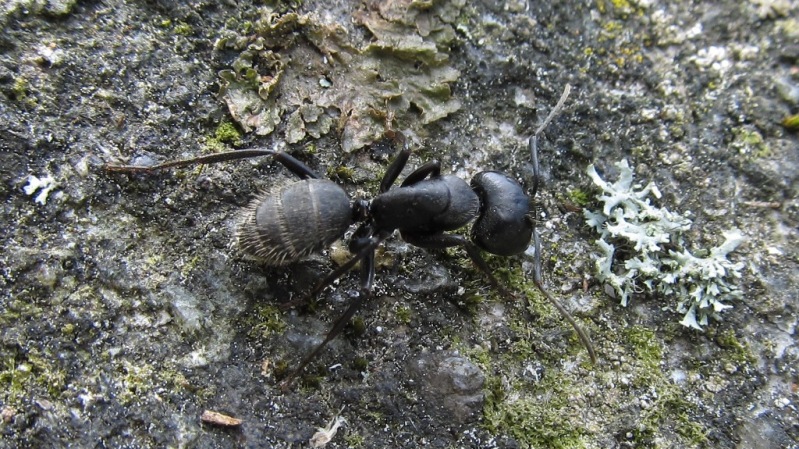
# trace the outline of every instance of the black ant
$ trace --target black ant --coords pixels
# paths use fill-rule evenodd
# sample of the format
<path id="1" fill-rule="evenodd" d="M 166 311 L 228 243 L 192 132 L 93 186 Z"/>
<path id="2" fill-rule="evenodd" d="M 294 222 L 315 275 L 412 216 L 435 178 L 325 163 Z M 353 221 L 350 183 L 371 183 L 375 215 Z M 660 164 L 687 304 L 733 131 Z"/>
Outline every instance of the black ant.
<path id="1" fill-rule="evenodd" d="M 242 150 L 215 154 L 149 166 L 105 166 L 109 172 L 146 173 L 164 169 L 221 162 L 261 156 L 270 156 L 302 180 L 259 195 L 241 215 L 237 236 L 241 249 L 272 266 L 293 263 L 310 254 L 321 250 L 342 237 L 352 224 L 361 223 L 348 242 L 353 257 L 322 279 L 311 292 L 309 297 L 314 297 L 361 261 L 360 276 L 361 292 L 335 322 L 325 338 L 281 384 L 285 391 L 296 377 L 345 326 L 365 301 L 371 297 L 375 271 L 375 249 L 397 230 L 406 242 L 418 247 L 439 249 L 460 246 L 493 286 L 505 294 L 512 296 L 497 280 L 481 255 L 481 250 L 500 256 L 513 256 L 526 251 L 532 239 L 535 247 L 533 280 L 537 287 L 574 328 L 594 363 L 596 358 L 590 339 L 570 315 L 544 287 L 541 273 L 540 242 L 531 212 L 531 197 L 535 196 L 540 175 L 537 152 L 537 138 L 564 104 L 570 90 L 567 84 L 559 101 L 529 141 L 533 171 L 533 185 L 529 196 L 519 183 L 504 173 L 493 171 L 480 172 L 472 178 L 471 184 L 453 175 L 442 175 L 439 161 L 427 162 L 408 175 L 398 187 L 392 188 L 412 152 L 405 144 L 382 178 L 377 196 L 372 200 L 359 199 L 352 202 L 344 190 L 332 181 L 323 179 L 303 163 L 284 152 L 261 149 Z M 470 238 L 448 232 L 462 228 L 472 222 Z M 394 139 L 404 144 L 404 136 L 394 132 Z"/>

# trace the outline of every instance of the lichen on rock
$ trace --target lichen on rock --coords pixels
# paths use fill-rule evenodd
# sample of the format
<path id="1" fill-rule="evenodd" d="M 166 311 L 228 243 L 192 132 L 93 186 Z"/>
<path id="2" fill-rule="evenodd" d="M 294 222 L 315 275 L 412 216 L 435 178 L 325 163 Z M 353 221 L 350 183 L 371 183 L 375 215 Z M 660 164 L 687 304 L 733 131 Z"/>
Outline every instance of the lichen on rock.
<path id="1" fill-rule="evenodd" d="M 681 324 L 700 330 L 708 321 L 708 317 L 718 318 L 721 311 L 731 307 L 729 302 L 740 298 L 743 294 L 734 282 L 740 278 L 744 263 L 729 261 L 726 256 L 746 240 L 744 236 L 737 228 L 723 233 L 725 240 L 721 245 L 710 249 L 705 257 L 697 257 L 689 251 L 684 235 L 690 228 L 692 223 L 687 214 L 676 213 L 651 204 L 648 196 L 652 194 L 659 199 L 661 194 L 652 182 L 643 187 L 634 184 L 633 172 L 625 159 L 615 165 L 621 174 L 615 183 L 606 182 L 597 173 L 593 165 L 588 166 L 587 172 L 596 186 L 602 191 L 596 198 L 605 205 L 601 211 L 584 210 L 587 223 L 601 235 L 596 242 L 602 254 L 596 261 L 598 279 L 612 288 L 625 307 L 631 295 L 645 289 L 677 299 L 676 311 L 684 314 Z M 627 251 L 615 251 L 624 247 Z"/>
<path id="2" fill-rule="evenodd" d="M 452 95 L 450 85 L 459 78 L 459 72 L 449 65 L 448 48 L 455 38 L 454 30 L 446 21 L 457 15 L 457 2 L 433 2 L 403 1 L 375 4 L 354 14 L 356 25 L 365 27 L 374 39 L 360 47 L 341 24 L 325 23 L 314 14 L 301 15 L 296 13 L 277 14 L 266 8 L 259 19 L 239 32 L 229 32 L 217 41 L 217 49 L 240 51 L 231 68 L 220 72 L 220 96 L 227 105 L 232 117 L 246 132 L 267 135 L 284 125 L 286 141 L 293 144 L 309 136 L 317 138 L 334 130 L 339 134 L 343 150 L 348 152 L 362 147 L 382 137 L 387 129 L 420 126 L 434 122 L 458 110 L 461 104 Z"/>

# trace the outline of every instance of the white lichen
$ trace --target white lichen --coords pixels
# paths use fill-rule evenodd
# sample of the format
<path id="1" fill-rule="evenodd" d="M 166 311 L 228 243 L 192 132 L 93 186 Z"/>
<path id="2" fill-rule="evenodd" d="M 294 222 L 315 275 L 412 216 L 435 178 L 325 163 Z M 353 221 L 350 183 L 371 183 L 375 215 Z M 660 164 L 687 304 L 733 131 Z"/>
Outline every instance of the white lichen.
<path id="1" fill-rule="evenodd" d="M 49 174 L 41 178 L 31 175 L 28 176 L 28 184 L 22 188 L 26 195 L 31 196 L 38 191 L 38 193 L 34 199 L 35 202 L 41 205 L 45 205 L 50 194 L 57 186 L 57 184 L 52 176 Z"/>
<path id="2" fill-rule="evenodd" d="M 600 212 L 585 210 L 586 222 L 600 234 L 597 244 L 601 254 L 596 261 L 597 277 L 617 294 L 622 305 L 626 306 L 633 294 L 645 291 L 658 293 L 677 300 L 675 309 L 684 315 L 681 324 L 700 330 L 708 321 L 708 317 L 719 318 L 719 312 L 731 307 L 728 302 L 741 297 L 741 290 L 732 283 L 740 277 L 744 264 L 732 262 L 726 257 L 746 239 L 737 228 L 723 233 L 725 240 L 722 244 L 709 250 L 706 257 L 697 257 L 687 249 L 683 234 L 690 229 L 692 222 L 687 214 L 679 214 L 651 204 L 648 196 L 661 197 L 659 190 L 652 182 L 643 187 L 633 183 L 633 172 L 625 159 L 616 164 L 620 173 L 619 179 L 612 184 L 605 181 L 598 175 L 593 165 L 588 166 L 587 173 L 602 192 L 596 198 L 604 204 Z M 624 256 L 617 254 L 617 247 L 625 247 Z"/>

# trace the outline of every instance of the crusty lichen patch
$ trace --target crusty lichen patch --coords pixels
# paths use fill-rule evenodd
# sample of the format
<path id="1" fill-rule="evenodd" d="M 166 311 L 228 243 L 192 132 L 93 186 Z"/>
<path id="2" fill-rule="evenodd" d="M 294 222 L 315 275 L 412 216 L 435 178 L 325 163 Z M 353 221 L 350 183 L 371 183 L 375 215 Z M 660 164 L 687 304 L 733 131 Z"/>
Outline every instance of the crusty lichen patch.
<path id="1" fill-rule="evenodd" d="M 232 117 L 245 132 L 267 135 L 284 125 L 286 141 L 294 144 L 309 136 L 315 139 L 332 131 L 339 133 L 344 151 L 351 151 L 379 139 L 388 127 L 402 128 L 434 122 L 458 110 L 461 104 L 452 96 L 450 86 L 460 74 L 450 65 L 447 49 L 456 36 L 448 21 L 457 16 L 457 2 L 432 1 L 428 2 L 406 1 L 379 5 L 359 11 L 354 16 L 355 23 L 367 29 L 373 40 L 359 46 L 340 24 L 323 23 L 319 16 L 293 13 L 278 14 L 266 8 L 255 23 L 238 24 L 239 31 L 229 31 L 216 43 L 219 50 L 241 51 L 230 69 L 221 71 L 221 97 L 228 107 Z"/>

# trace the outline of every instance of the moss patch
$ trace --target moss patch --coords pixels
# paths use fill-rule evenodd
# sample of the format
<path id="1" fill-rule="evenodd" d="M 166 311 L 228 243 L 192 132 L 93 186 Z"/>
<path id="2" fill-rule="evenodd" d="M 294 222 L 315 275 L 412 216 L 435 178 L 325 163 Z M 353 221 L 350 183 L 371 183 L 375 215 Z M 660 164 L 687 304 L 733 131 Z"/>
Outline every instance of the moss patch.
<path id="1" fill-rule="evenodd" d="M 587 431 L 581 424 L 580 407 L 569 399 L 570 384 L 566 379 L 556 374 L 546 376 L 524 395 L 515 394 L 511 396 L 506 394 L 499 378 L 495 377 L 487 380 L 487 389 L 486 404 L 484 408 L 484 425 L 491 433 L 502 433 L 512 437 L 522 448 L 579 448 L 586 447 L 584 440 Z"/>
<path id="2" fill-rule="evenodd" d="M 47 357 L 37 351 L 33 350 L 26 353 L 15 351 L 5 354 L 0 369 L 0 386 L 3 392 L 1 397 L 3 405 L 20 406 L 24 401 L 32 399 L 32 394 L 45 394 L 51 399 L 56 399 L 66 387 L 66 371 L 60 368 L 51 357 Z"/>

